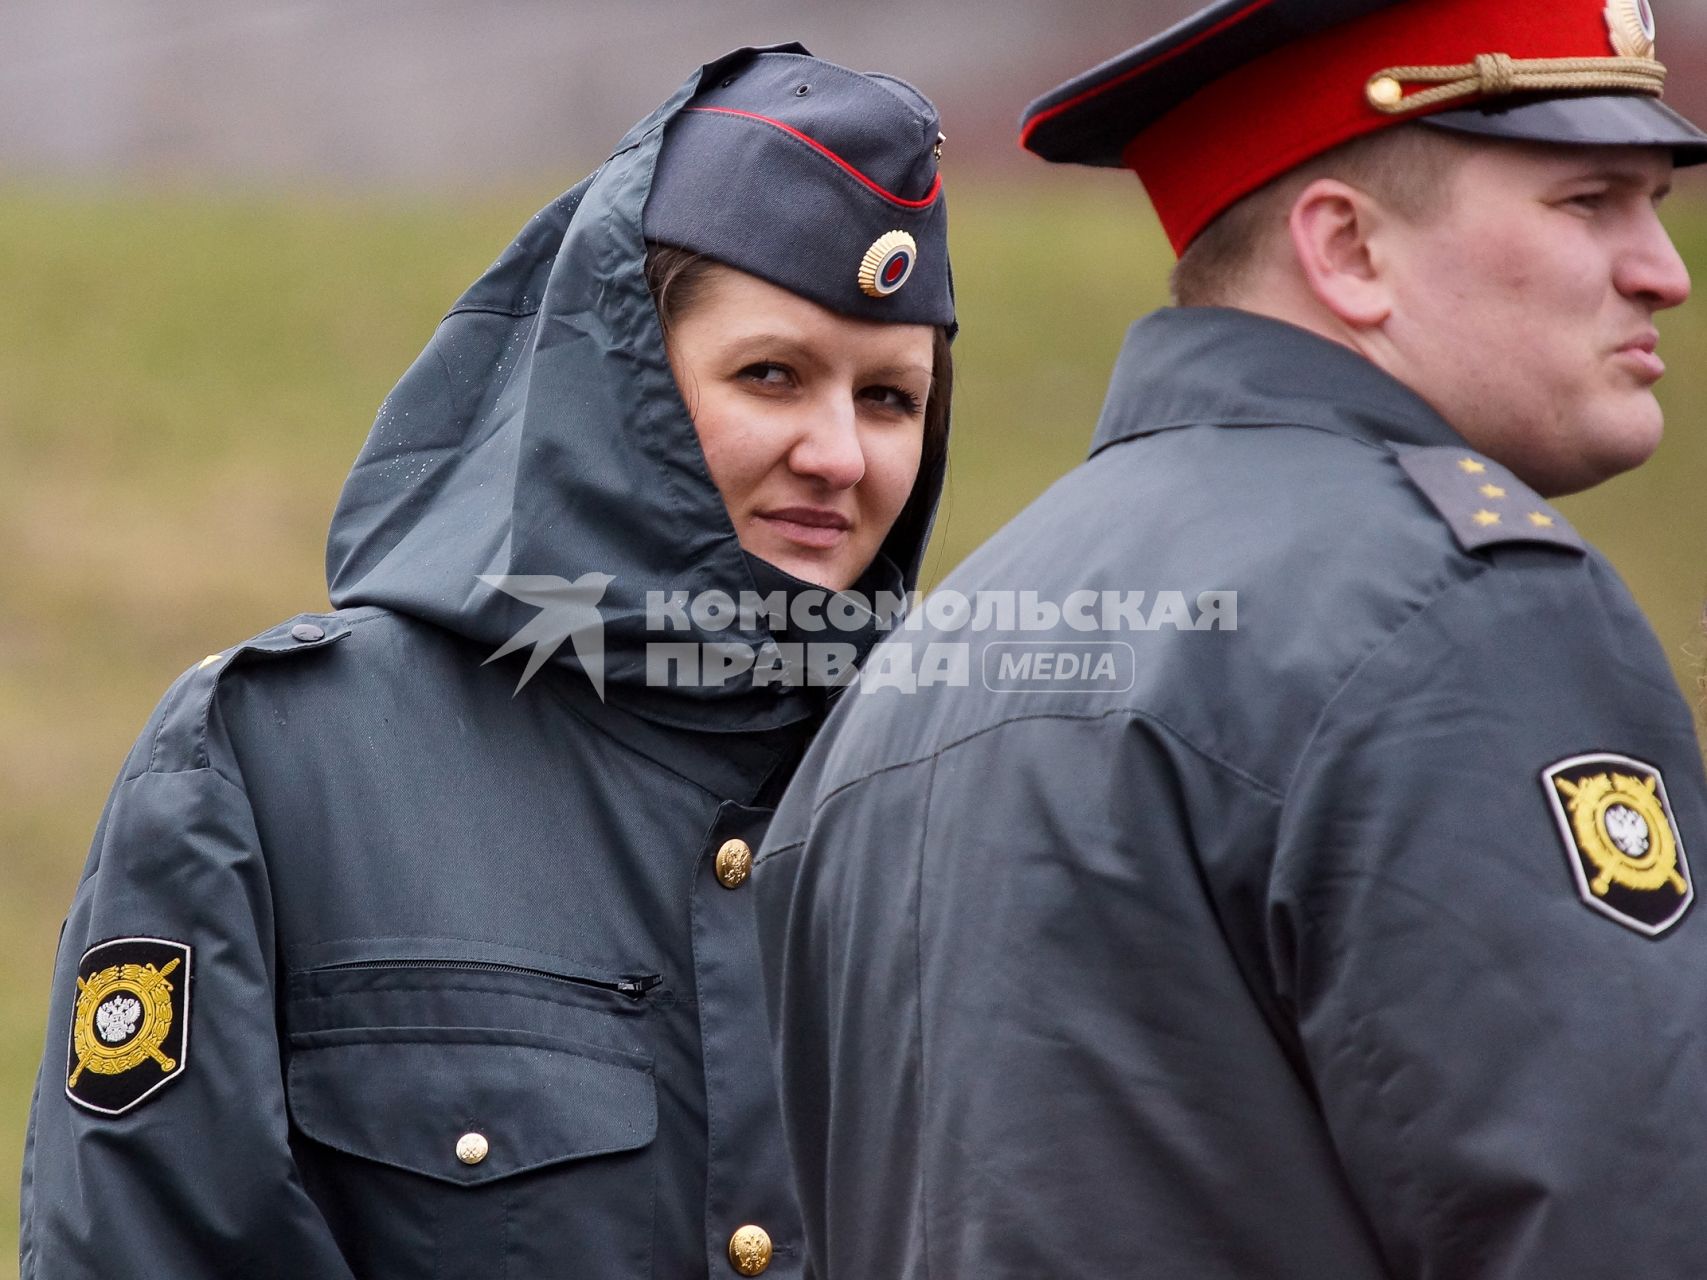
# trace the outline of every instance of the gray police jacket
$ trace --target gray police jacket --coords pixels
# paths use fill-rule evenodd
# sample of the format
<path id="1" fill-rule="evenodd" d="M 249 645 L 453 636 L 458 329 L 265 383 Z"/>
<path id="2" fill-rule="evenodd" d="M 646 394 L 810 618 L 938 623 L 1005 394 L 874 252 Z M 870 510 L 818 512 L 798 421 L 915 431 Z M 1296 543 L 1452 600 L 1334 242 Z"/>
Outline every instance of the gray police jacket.
<path id="1" fill-rule="evenodd" d="M 751 1223 L 770 1236 L 769 1277 L 801 1274 L 800 1224 L 781 1143 L 751 907 L 738 849 L 719 875 L 718 854 L 732 840 L 756 847 L 771 803 L 824 710 L 823 690 L 757 683 L 739 672 L 717 686 L 661 688 L 648 678 L 648 642 L 774 643 L 762 618 L 707 632 L 692 614 L 655 638 L 648 593 L 757 591 L 764 573 L 739 548 L 674 384 L 643 273 L 641 217 L 661 128 L 694 87 L 691 80 L 592 177 L 544 210 L 452 311 L 384 406 L 344 493 L 328 546 L 333 613 L 301 618 L 209 658 L 182 677 L 154 713 L 115 785 L 63 932 L 24 1170 L 21 1271 L 28 1280 L 487 1276 L 605 1278 L 732 1276 L 731 1234 Z M 915 572 L 942 477 L 927 474 L 873 574 L 897 591 Z M 488 664 L 513 636 L 521 650 Z"/>
<path id="2" fill-rule="evenodd" d="M 924 1277 L 1574 1278 L 1707 1276 L 1707 926 L 1695 910 L 1689 856 L 1707 847 L 1707 800 L 1691 718 L 1654 638 L 1613 571 L 1522 483 L 1471 450 L 1419 398 L 1347 349 L 1248 313 L 1204 310 L 1157 313 L 1131 330 L 1088 463 L 1059 482 L 943 584 L 1012 633 L 967 628 L 951 597 L 879 647 L 797 773 L 754 871 L 786 1126 L 803 1199 L 809 1258 L 819 1278 Z"/>

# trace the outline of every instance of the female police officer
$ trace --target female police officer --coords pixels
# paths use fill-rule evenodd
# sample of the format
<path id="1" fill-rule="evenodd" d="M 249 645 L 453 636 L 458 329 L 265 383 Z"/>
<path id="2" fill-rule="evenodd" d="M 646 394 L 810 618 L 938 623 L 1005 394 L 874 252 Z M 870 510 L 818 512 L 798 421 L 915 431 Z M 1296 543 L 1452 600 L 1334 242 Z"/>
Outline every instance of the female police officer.
<path id="1" fill-rule="evenodd" d="M 751 850 L 835 680 L 864 652 L 881 620 L 860 607 L 913 583 L 943 475 L 952 315 L 934 108 L 906 84 L 829 65 L 790 47 L 739 51 L 707 66 L 630 134 L 601 169 L 541 212 L 456 306 L 384 406 L 345 490 L 328 545 L 333 614 L 299 618 L 202 662 L 167 693 L 117 781 L 64 930 L 24 1177 L 23 1275 L 193 1277 L 798 1275 L 799 1225 L 778 1131 L 745 877 Z"/>

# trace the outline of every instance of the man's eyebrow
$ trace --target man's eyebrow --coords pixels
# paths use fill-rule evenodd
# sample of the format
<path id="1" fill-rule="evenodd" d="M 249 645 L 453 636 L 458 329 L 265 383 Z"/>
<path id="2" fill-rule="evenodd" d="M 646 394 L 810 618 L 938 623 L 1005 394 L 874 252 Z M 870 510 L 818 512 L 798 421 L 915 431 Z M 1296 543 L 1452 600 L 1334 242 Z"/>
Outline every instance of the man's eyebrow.
<path id="1" fill-rule="evenodd" d="M 1653 175 L 1649 171 L 1610 160 L 1603 163 L 1587 166 L 1573 175 L 1570 181 L 1604 181 L 1612 185 L 1632 189 L 1648 189 L 1653 181 Z M 1655 200 L 1663 199 L 1671 193 L 1673 188 L 1672 181 L 1669 177 L 1653 190 Z"/>

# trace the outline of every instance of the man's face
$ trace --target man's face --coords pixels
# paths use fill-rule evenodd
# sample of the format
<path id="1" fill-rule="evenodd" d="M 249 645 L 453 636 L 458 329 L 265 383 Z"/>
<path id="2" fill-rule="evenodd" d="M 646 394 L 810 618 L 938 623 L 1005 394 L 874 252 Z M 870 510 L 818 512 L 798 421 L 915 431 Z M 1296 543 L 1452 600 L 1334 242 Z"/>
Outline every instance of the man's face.
<path id="1" fill-rule="evenodd" d="M 1664 149 L 1489 143 L 1474 146 L 1457 169 L 1449 206 L 1438 216 L 1420 223 L 1396 223 L 1375 247 L 1393 283 L 1393 310 L 1384 329 L 1388 369 L 1431 402 L 1468 441 L 1547 496 L 1578 491 L 1640 464 L 1650 456 L 1661 439 L 1663 419 L 1652 390 L 1663 374 L 1653 316 L 1687 300 L 1690 276 L 1657 217 L 1656 207 L 1669 188 L 1673 162 Z"/>

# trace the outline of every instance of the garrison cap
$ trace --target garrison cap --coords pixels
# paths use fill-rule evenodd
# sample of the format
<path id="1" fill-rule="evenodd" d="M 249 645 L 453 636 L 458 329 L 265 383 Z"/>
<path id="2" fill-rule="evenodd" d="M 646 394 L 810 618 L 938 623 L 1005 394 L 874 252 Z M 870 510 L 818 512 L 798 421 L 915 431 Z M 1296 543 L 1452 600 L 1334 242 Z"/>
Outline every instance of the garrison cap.
<path id="1" fill-rule="evenodd" d="M 1022 122 L 1022 145 L 1051 161 L 1133 169 L 1142 179 L 1177 252 L 1222 211 L 1269 181 L 1344 142 L 1408 120 L 1478 136 L 1575 145 L 1639 145 L 1671 148 L 1679 165 L 1707 161 L 1707 135 L 1659 102 L 1667 71 L 1656 58 L 1655 20 L 1649 0 L 1220 0 L 1164 33 L 1071 80 L 1028 106 Z"/>
<path id="2" fill-rule="evenodd" d="M 643 219 L 647 239 L 700 252 L 853 318 L 954 327 L 954 307 L 947 249 L 947 221 L 939 165 L 943 139 L 935 106 L 911 85 L 890 76 L 855 72 L 811 56 L 801 45 L 738 50 L 706 68 L 698 91 L 669 124 Z"/>

